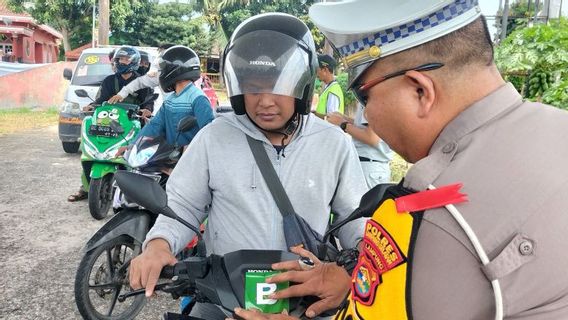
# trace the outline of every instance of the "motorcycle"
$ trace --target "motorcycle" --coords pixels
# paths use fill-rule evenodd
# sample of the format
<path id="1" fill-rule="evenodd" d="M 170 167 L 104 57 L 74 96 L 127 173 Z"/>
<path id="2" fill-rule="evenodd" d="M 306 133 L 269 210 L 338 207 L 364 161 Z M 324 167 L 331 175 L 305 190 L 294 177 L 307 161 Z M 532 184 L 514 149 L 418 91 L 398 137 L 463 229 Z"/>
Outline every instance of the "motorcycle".
<path id="1" fill-rule="evenodd" d="M 272 275 L 271 264 L 277 262 L 300 259 L 297 255 L 288 252 L 275 250 L 240 250 L 220 256 L 215 254 L 205 257 L 203 250 L 171 267 L 166 265 L 163 269 L 159 278 L 170 280 L 158 284 L 154 290 L 170 293 L 174 299 L 184 296 L 191 297 L 191 302 L 180 313 L 166 312 L 162 318 L 166 320 L 200 320 L 189 315 L 196 303 L 213 303 L 224 309 L 226 313 L 234 317 L 233 311 L 235 307 L 245 308 L 254 307 L 266 312 L 278 313 L 285 309 L 292 315 L 302 314 L 306 307 L 314 301 L 315 297 L 307 297 L 276 300 L 268 299 L 268 295 L 281 287 L 277 288 L 264 282 L 264 277 Z M 152 178 L 134 174 L 130 172 L 121 171 L 116 174 L 116 181 L 128 198 L 156 213 L 165 215 L 180 222 L 201 237 L 198 229 L 180 217 L 167 206 L 167 195 L 161 186 Z M 348 218 L 337 223 L 324 236 L 329 237 L 333 231 L 351 221 L 364 216 L 371 216 L 380 203 L 387 186 L 383 187 L 374 188 L 364 195 L 359 206 Z M 118 303 L 142 297 L 146 289 L 138 289 L 115 296 Z M 280 284 L 285 287 L 290 284 Z"/>
<path id="2" fill-rule="evenodd" d="M 151 177 L 157 180 L 164 189 L 170 173 L 177 163 L 182 154 L 182 148 L 176 144 L 172 145 L 167 143 L 164 136 L 152 137 L 140 136 L 133 142 L 131 147 L 127 149 L 124 155 L 124 159 L 126 159 L 128 170 L 136 173 Z M 131 203 L 124 196 L 119 187 L 115 185 L 115 190 L 113 204 L 113 211 L 116 213 L 125 208 L 138 207 L 137 203 Z M 179 121 L 176 140 L 182 132 L 187 132 L 197 125 L 197 119 L 191 115 Z"/>
<path id="3" fill-rule="evenodd" d="M 137 134 L 140 130 L 141 126 L 138 114 L 139 105 L 121 103 L 115 104 L 104 103 L 99 106 L 89 115 L 84 118 L 81 130 L 81 162 L 83 167 L 89 169 L 90 181 L 83 180 L 83 184 L 89 195 L 88 200 L 89 210 L 94 219 L 100 220 L 105 218 L 112 203 L 114 189 L 113 184 L 114 173 L 120 168 L 124 168 L 126 163 L 123 157 L 117 155 L 118 150 L 129 143 Z M 80 89 L 75 91 L 78 97 L 89 97 L 85 89 Z M 144 103 L 151 101 L 147 99 Z"/>
<path id="4" fill-rule="evenodd" d="M 120 211 L 89 239 L 84 249 L 84 254 L 76 273 L 74 290 L 76 303 L 79 311 L 85 319 L 99 320 L 106 319 L 132 319 L 141 311 L 146 301 L 143 296 L 136 297 L 124 303 L 116 303 L 120 292 L 129 290 L 127 275 L 129 264 L 132 259 L 141 253 L 142 245 L 147 233 L 154 224 L 158 214 L 146 209 L 138 203 L 122 195 L 123 205 Z M 158 138 L 152 139 L 145 137 L 139 137 L 130 150 L 125 154 L 128 166 L 133 168 L 131 173 L 135 175 L 145 174 L 154 181 L 160 181 L 160 185 L 165 184 L 159 168 L 172 167 L 181 155 L 180 147 L 165 144 L 163 139 Z M 195 118 L 190 116 L 182 119 L 178 125 L 178 135 L 189 130 L 195 126 L 197 122 Z M 193 243 L 184 254 L 189 255 L 195 254 L 200 250 L 204 252 L 200 245 Z"/>

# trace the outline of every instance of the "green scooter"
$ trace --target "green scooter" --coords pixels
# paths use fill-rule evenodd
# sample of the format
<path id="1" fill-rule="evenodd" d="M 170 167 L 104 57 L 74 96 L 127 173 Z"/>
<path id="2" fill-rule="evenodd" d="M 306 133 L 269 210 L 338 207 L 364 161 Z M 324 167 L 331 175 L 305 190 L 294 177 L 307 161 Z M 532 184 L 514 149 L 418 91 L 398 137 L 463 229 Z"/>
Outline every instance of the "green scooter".
<path id="1" fill-rule="evenodd" d="M 124 169 L 127 163 L 123 157 L 115 155 L 122 146 L 127 146 L 137 135 L 140 130 L 141 126 L 138 114 L 139 109 L 138 105 L 122 103 L 110 104 L 105 102 L 101 105 L 96 107 L 92 114 L 84 117 L 81 130 L 81 162 L 85 172 L 90 172 L 90 181 L 82 174 L 83 187 L 88 191 L 88 200 L 90 213 L 94 219 L 100 220 L 105 218 L 112 203 L 114 192 L 114 173 L 120 168 Z M 79 97 L 88 96 L 85 90 L 81 89 L 75 91 Z"/>

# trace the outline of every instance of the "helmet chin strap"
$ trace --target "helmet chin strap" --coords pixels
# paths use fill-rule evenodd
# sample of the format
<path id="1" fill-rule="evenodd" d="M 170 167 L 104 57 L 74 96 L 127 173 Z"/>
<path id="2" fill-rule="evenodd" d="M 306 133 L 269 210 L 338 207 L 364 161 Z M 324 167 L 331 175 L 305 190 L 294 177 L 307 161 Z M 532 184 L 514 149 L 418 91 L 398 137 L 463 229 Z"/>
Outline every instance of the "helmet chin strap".
<path id="1" fill-rule="evenodd" d="M 245 112 L 250 121 L 258 128 L 262 131 L 267 132 L 279 134 L 283 135 L 282 142 L 282 156 L 285 157 L 284 149 L 288 146 L 285 144 L 286 139 L 295 132 L 299 125 L 303 116 L 296 112 L 286 123 L 282 128 L 278 129 L 271 130 L 265 129 L 260 126 L 249 116 L 247 112 Z"/>

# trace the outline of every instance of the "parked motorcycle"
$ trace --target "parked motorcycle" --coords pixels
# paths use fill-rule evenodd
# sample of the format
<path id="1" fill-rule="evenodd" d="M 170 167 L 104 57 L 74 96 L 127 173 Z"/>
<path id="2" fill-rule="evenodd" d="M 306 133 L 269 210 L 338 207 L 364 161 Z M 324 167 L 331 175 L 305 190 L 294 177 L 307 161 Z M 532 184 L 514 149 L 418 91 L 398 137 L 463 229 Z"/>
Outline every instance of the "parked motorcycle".
<path id="1" fill-rule="evenodd" d="M 104 103 L 93 110 L 92 115 L 84 117 L 81 132 L 81 160 L 83 168 L 90 168 L 90 182 L 82 181 L 89 194 L 88 201 L 90 214 L 97 220 L 104 219 L 112 203 L 114 189 L 113 184 L 114 173 L 120 168 L 124 168 L 126 163 L 123 157 L 117 155 L 118 150 L 129 143 L 137 134 L 140 130 L 141 126 L 138 115 L 139 105 L 121 103 L 115 104 Z M 80 89 L 75 91 L 78 97 L 89 97 L 85 89 Z"/>
<path id="2" fill-rule="evenodd" d="M 95 233 L 85 246 L 84 255 L 79 265 L 75 280 L 75 300 L 80 313 L 86 319 L 98 320 L 107 319 L 133 319 L 143 307 L 145 302 L 144 297 L 139 296 L 122 303 L 117 300 L 120 293 L 130 290 L 128 283 L 127 274 L 130 261 L 141 253 L 142 244 L 149 229 L 153 226 L 158 214 L 146 209 L 127 197 L 122 197 L 124 201 L 120 211 L 99 230 Z M 173 166 L 174 162 L 181 156 L 180 147 L 167 145 L 163 139 L 155 138 L 139 137 L 132 147 L 125 155 L 128 160 L 128 166 L 133 168 L 131 173 L 135 175 L 146 174 L 153 180 L 165 185 L 160 168 Z M 178 134 L 188 131 L 196 125 L 196 119 L 190 116 L 182 119 L 178 125 Z M 205 252 L 201 245 L 194 243 L 189 248 L 190 252 L 184 252 L 185 256 L 195 254 L 199 251 Z"/>

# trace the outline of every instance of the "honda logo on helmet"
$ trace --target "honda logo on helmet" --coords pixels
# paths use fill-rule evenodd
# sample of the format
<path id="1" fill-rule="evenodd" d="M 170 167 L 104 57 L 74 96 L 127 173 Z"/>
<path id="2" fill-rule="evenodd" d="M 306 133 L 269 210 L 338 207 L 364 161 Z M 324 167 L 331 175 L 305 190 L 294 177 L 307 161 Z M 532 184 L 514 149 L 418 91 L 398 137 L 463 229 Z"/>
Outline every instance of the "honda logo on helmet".
<path id="1" fill-rule="evenodd" d="M 271 66 L 276 67 L 276 64 L 274 62 L 270 61 L 254 60 L 252 60 L 248 62 L 250 63 L 248 64 L 252 65 L 267 66 Z"/>

